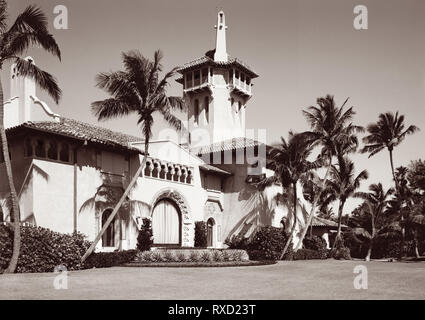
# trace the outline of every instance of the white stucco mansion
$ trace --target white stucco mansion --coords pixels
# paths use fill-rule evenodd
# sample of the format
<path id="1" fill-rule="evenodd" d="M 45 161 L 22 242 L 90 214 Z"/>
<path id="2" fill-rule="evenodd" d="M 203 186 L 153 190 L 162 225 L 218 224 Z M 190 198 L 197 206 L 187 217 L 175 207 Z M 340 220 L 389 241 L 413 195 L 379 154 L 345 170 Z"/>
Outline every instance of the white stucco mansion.
<path id="1" fill-rule="evenodd" d="M 189 106 L 187 127 L 189 135 L 186 143 L 178 144 L 171 139 L 151 141 L 147 165 L 124 206 L 95 248 L 103 251 L 135 248 L 142 217 L 151 217 L 155 245 L 194 247 L 194 226 L 196 221 L 207 221 L 208 246 L 220 248 L 228 237 L 238 234 L 248 235 L 258 224 L 280 226 L 282 218 L 292 219 L 290 209 L 273 205 L 273 197 L 281 188 L 271 188 L 260 195 L 249 182 L 273 173 L 266 169 L 264 156 L 267 145 L 245 136 L 245 115 L 248 109 L 247 103 L 252 95 L 252 81 L 259 76 L 242 61 L 226 54 L 226 25 L 224 13 L 219 11 L 217 18 L 216 47 L 200 58 L 183 65 L 179 70 L 181 77 L 177 80 L 183 87 L 183 95 Z M 65 233 L 82 232 L 93 241 L 143 159 L 143 141 L 139 138 L 63 117 L 55 113 L 42 101 L 37 98 L 34 81 L 18 75 L 12 65 L 10 99 L 5 104 L 5 121 L 16 188 L 19 194 L 21 221 Z M 8 190 L 3 160 L 0 155 L 0 200 L 2 204 L 1 220 L 10 221 L 9 211 L 5 204 Z"/>

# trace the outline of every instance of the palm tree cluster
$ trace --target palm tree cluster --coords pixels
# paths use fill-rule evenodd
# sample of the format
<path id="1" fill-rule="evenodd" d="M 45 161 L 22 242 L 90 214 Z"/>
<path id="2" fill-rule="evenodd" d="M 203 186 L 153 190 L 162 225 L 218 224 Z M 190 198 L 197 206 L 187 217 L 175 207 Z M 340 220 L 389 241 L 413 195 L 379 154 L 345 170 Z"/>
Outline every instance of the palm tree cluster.
<path id="1" fill-rule="evenodd" d="M 280 144 L 272 146 L 268 155 L 268 166 L 275 171 L 275 176 L 267 179 L 263 183 L 278 182 L 284 188 L 290 186 L 294 191 L 286 193 L 291 194 L 295 215 L 298 201 L 295 184 L 300 183 L 303 189 L 304 198 L 311 203 L 311 209 L 296 245 L 296 251 L 302 247 L 303 241 L 315 215 L 334 219 L 331 204 L 338 202 L 338 211 L 336 219 L 338 226 L 333 245 L 342 240 L 341 229 L 345 204 L 350 197 L 363 199 L 363 204 L 356 209 L 357 220 L 364 222 L 351 230 L 352 234 L 367 240 L 369 244 L 367 259 L 370 259 L 374 241 L 378 237 L 389 232 L 398 232 L 401 238 L 401 249 L 405 238 L 405 229 L 409 224 L 422 225 L 423 212 L 411 215 L 407 212 L 413 212 L 413 207 L 418 207 L 418 203 L 423 203 L 424 192 L 412 192 L 407 184 L 407 171 L 401 168 L 394 170 L 393 150 L 408 136 L 419 130 L 415 125 L 405 126 L 405 116 L 389 112 L 378 115 L 378 121 L 367 126 L 367 134 L 363 139 L 364 145 L 360 152 L 368 153 L 370 158 L 386 148 L 389 152 L 390 166 L 396 188 L 384 191 L 381 183 L 369 185 L 369 193 L 358 192 L 362 182 L 367 180 L 369 176 L 367 170 L 357 171 L 353 162 L 349 156 L 359 150 L 359 134 L 365 131 L 363 127 L 353 124 L 355 112 L 353 107 L 345 108 L 348 97 L 341 106 L 337 106 L 333 96 L 329 95 L 317 99 L 315 106 L 308 107 L 303 113 L 311 129 L 295 135 L 291 132 L 287 143 L 283 137 Z M 424 178 L 417 173 L 409 175 L 412 186 L 424 186 Z M 298 218 L 294 218 L 290 230 L 289 239 L 293 238 Z M 424 170 L 423 162 L 415 162 L 416 171 Z M 310 161 L 313 150 L 318 150 L 316 161 Z M 390 211 L 399 219 L 386 219 Z M 294 139 L 296 140 L 296 148 L 290 149 Z M 319 172 L 324 170 L 323 179 Z"/>

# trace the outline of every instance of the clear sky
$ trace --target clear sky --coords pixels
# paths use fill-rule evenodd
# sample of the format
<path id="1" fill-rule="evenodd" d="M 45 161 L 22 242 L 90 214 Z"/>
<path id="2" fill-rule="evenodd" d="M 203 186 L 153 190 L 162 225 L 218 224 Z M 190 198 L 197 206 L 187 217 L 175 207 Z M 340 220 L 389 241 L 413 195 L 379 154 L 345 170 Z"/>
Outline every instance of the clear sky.
<path id="1" fill-rule="evenodd" d="M 425 0 L 266 0 L 262 1 L 244 0 L 211 1 L 188 0 L 90 0 L 13 0 L 8 2 L 11 20 L 28 5 L 34 3 L 40 6 L 50 19 L 50 30 L 57 40 L 63 55 L 62 63 L 38 48 L 29 52 L 39 66 L 55 75 L 64 94 L 58 107 L 45 94 L 39 93 L 39 97 L 47 101 L 54 111 L 62 115 L 91 123 L 97 122 L 90 110 L 90 102 L 107 97 L 95 84 L 94 77 L 99 72 L 121 69 L 121 52 L 136 48 L 150 58 L 158 47 L 165 53 L 164 64 L 166 70 L 201 56 L 215 45 L 215 32 L 213 28 L 218 10 L 223 9 L 226 15 L 228 52 L 249 64 L 261 76 L 254 80 L 253 95 L 247 106 L 247 129 L 267 129 L 267 142 L 272 143 L 291 129 L 301 132 L 309 128 L 300 110 L 315 103 L 317 97 L 332 93 L 340 105 L 347 97 L 357 113 L 355 122 L 361 126 L 376 120 L 379 113 L 398 110 L 406 116 L 406 122 L 420 127 L 422 131 L 408 138 L 395 151 L 395 166 L 407 165 L 411 159 L 425 158 Z M 362 188 L 373 182 L 382 181 L 386 187 L 392 185 L 388 153 L 384 151 L 370 159 L 365 155 L 353 155 L 357 169 L 368 169 L 371 179 Z M 359 4 L 367 5 L 369 14 L 369 30 L 356 31 L 353 27 L 353 7 Z M 140 136 L 134 117 L 101 123 L 105 127 Z M 54 7 L 59 4 L 67 6 L 69 13 L 69 30 L 55 30 L 52 23 Z M 174 82 L 169 89 L 170 94 L 181 95 L 182 87 Z M 4 68 L 2 79 L 8 96 L 8 68 Z M 155 136 L 165 123 L 158 120 L 154 131 Z M 345 211 L 350 212 L 355 202 L 351 202 Z"/>

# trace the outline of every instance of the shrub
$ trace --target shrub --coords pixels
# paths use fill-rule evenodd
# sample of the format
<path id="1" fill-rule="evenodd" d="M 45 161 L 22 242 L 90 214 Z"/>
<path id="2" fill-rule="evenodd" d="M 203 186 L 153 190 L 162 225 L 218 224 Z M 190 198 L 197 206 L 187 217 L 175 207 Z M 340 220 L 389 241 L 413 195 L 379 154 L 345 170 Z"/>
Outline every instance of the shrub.
<path id="1" fill-rule="evenodd" d="M 128 250 L 126 251 L 103 252 L 93 253 L 88 257 L 84 263 L 84 268 L 88 269 L 89 268 L 101 268 L 117 266 L 133 261 L 136 257 L 137 250 Z"/>
<path id="2" fill-rule="evenodd" d="M 206 250 L 201 253 L 201 261 L 204 262 L 208 262 L 212 261 L 212 256 L 210 252 L 211 251 Z"/>
<path id="3" fill-rule="evenodd" d="M 21 226 L 21 249 L 16 270 L 17 273 L 32 272 L 52 272 L 56 266 L 63 265 L 69 270 L 77 270 L 82 268 L 81 259 L 84 254 L 90 245 L 90 242 L 86 241 L 83 235 L 79 233 L 69 234 L 62 234 L 45 228 L 28 226 Z M 0 270 L 4 270 L 8 265 L 12 255 L 13 245 L 13 230 L 12 226 L 6 225 L 0 225 Z"/>
<path id="4" fill-rule="evenodd" d="M 223 261 L 230 261 L 231 256 L 227 250 L 223 250 L 222 253 L 222 257 Z"/>
<path id="5" fill-rule="evenodd" d="M 322 259 L 322 254 L 321 252 L 317 250 L 307 249 L 299 249 L 299 250 L 293 253 L 293 260 L 305 260 L 318 259 Z"/>
<path id="6" fill-rule="evenodd" d="M 165 251 L 163 255 L 163 261 L 170 262 L 174 261 L 174 255 L 172 251 Z"/>
<path id="7" fill-rule="evenodd" d="M 195 231 L 194 246 L 198 248 L 206 248 L 207 246 L 207 231 L 206 222 L 202 221 L 199 221 L 195 222 Z"/>
<path id="8" fill-rule="evenodd" d="M 331 250 L 329 255 L 333 258 L 339 260 L 351 260 L 350 249 L 345 247 L 341 247 L 343 248 L 337 248 L 333 250 Z"/>
<path id="9" fill-rule="evenodd" d="M 257 230 L 251 241 L 249 241 L 248 246 L 248 253 L 251 260 L 275 260 L 279 259 L 288 238 L 287 236 L 281 228 L 278 228 L 269 226 L 265 226 L 257 229 Z M 284 258 L 290 259 L 292 252 L 292 243 L 290 243 L 286 254 Z"/>
<path id="10" fill-rule="evenodd" d="M 346 247 L 345 248 L 345 243 L 343 239 L 341 238 L 337 240 L 337 241 L 334 249 L 330 250 L 329 255 L 331 257 L 338 260 L 344 259 L 345 260 L 351 260 L 350 249 Z"/>
<path id="11" fill-rule="evenodd" d="M 138 252 L 136 255 L 136 260 L 142 262 L 147 262 L 151 261 L 151 251 L 144 251 L 142 252 Z"/>
<path id="12" fill-rule="evenodd" d="M 249 239 L 242 236 L 236 235 L 229 238 L 228 237 L 225 241 L 226 246 L 227 245 L 229 249 L 240 249 L 244 250 L 248 249 L 248 247 Z"/>
<path id="13" fill-rule="evenodd" d="M 145 217 L 142 221 L 142 226 L 139 232 L 137 240 L 137 249 L 141 251 L 148 251 L 150 250 L 153 243 L 153 234 L 151 224 L 151 220 Z"/>
<path id="14" fill-rule="evenodd" d="M 319 257 L 320 258 L 311 258 L 314 259 L 326 259 L 328 256 L 328 251 L 326 241 L 322 238 L 318 236 L 306 236 L 303 241 L 304 248 L 307 249 L 313 250 L 317 252 Z"/>
<path id="15" fill-rule="evenodd" d="M 186 256 L 184 252 L 185 251 L 178 251 L 176 254 L 176 261 L 181 262 L 185 262 L 186 260 Z"/>
<path id="16" fill-rule="evenodd" d="M 189 257 L 189 261 L 192 262 L 199 262 L 200 260 L 200 256 L 198 252 L 196 251 L 191 251 Z"/>
<path id="17" fill-rule="evenodd" d="M 213 250 L 212 253 L 212 257 L 213 261 L 214 261 L 218 262 L 223 261 L 223 257 L 221 252 L 218 250 Z"/>
<path id="18" fill-rule="evenodd" d="M 163 256 L 160 251 L 153 251 L 151 255 L 151 261 L 154 262 L 160 262 L 164 261 Z"/>

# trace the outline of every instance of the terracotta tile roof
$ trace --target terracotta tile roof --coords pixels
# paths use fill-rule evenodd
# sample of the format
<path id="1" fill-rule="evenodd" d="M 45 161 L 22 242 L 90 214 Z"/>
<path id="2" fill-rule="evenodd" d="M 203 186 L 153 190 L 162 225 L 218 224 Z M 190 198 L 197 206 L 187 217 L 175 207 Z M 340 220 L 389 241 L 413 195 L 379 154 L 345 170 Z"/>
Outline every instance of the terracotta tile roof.
<path id="1" fill-rule="evenodd" d="M 253 78 L 258 77 L 258 74 L 248 65 L 241 60 L 237 58 L 229 56 L 227 62 L 220 61 L 216 61 L 208 56 L 204 56 L 196 59 L 184 64 L 184 65 L 179 67 L 177 71 L 180 73 L 182 73 L 187 70 L 204 65 L 220 66 L 225 67 L 235 66 L 239 67 L 243 69 Z"/>
<path id="2" fill-rule="evenodd" d="M 212 172 L 223 175 L 231 175 L 233 174 L 229 172 L 214 166 L 209 164 L 202 164 L 201 166 L 200 164 L 200 169 L 208 172 Z"/>
<path id="3" fill-rule="evenodd" d="M 314 217 L 312 224 L 313 227 L 326 227 L 337 228 L 338 224 L 336 222 L 322 218 L 318 217 Z M 342 224 L 341 227 L 344 228 L 348 228 L 347 226 Z"/>
<path id="4" fill-rule="evenodd" d="M 27 128 L 49 133 L 60 135 L 80 140 L 87 140 L 87 141 L 115 147 L 119 147 L 135 151 L 140 151 L 136 148 L 131 146 L 131 142 L 142 141 L 140 138 L 126 134 L 114 131 L 98 126 L 67 118 L 61 118 L 60 122 L 52 121 L 44 121 L 26 122 L 20 125 L 7 129 L 7 133 L 10 134 L 22 128 Z"/>
<path id="5" fill-rule="evenodd" d="M 236 138 L 226 140 L 212 144 L 191 149 L 191 152 L 199 155 L 203 154 L 219 152 L 228 150 L 232 150 L 245 148 L 256 147 L 254 146 L 264 145 L 264 144 L 255 140 L 247 138 L 242 137 Z"/>

